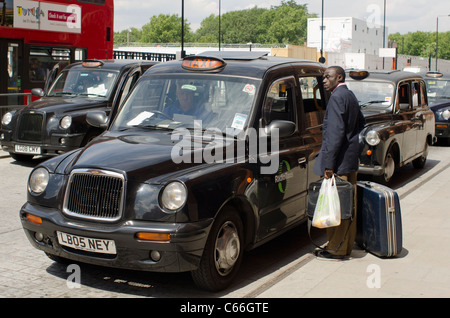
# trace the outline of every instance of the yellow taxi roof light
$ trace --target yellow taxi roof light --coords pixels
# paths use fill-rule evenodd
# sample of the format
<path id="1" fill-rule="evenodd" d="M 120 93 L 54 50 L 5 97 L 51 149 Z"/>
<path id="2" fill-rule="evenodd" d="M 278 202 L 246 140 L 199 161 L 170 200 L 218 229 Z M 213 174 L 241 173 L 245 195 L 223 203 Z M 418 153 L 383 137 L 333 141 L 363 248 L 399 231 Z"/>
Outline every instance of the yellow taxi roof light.
<path id="1" fill-rule="evenodd" d="M 190 56 L 183 59 L 182 66 L 184 69 L 196 71 L 210 71 L 219 69 L 224 67 L 227 64 L 221 59 L 212 57 Z"/>
<path id="2" fill-rule="evenodd" d="M 442 77 L 443 75 L 442 73 L 433 71 L 429 71 L 431 72 L 427 72 L 426 75 L 428 77 Z"/>
<path id="3" fill-rule="evenodd" d="M 101 66 L 104 64 L 102 61 L 96 60 L 86 60 L 82 62 L 82 66 L 84 67 L 93 68 Z"/>
<path id="4" fill-rule="evenodd" d="M 368 71 L 350 71 L 349 74 L 350 77 L 354 79 L 363 79 L 367 77 L 368 77 L 369 73 Z"/>

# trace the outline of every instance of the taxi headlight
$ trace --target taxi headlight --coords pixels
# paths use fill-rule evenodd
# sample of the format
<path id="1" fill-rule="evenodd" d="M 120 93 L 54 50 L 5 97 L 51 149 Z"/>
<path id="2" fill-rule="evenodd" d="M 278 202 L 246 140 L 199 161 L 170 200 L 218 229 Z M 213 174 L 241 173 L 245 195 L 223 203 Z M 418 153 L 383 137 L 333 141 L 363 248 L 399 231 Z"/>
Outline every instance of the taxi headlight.
<path id="1" fill-rule="evenodd" d="M 380 143 L 380 139 L 378 134 L 376 131 L 372 130 L 368 131 L 365 137 L 366 142 L 371 146 L 375 146 L 379 144 Z"/>
<path id="2" fill-rule="evenodd" d="M 5 125 L 9 125 L 11 122 L 13 116 L 11 112 L 7 112 L 3 117 L 2 120 L 2 124 Z"/>
<path id="3" fill-rule="evenodd" d="M 60 123 L 60 127 L 64 129 L 68 129 L 71 126 L 72 122 L 72 117 L 70 116 L 65 116 L 61 119 Z"/>
<path id="4" fill-rule="evenodd" d="M 41 167 L 34 170 L 31 174 L 29 180 L 29 187 L 30 191 L 36 194 L 41 194 L 46 188 L 48 184 L 49 178 L 49 174 L 47 169 Z"/>
<path id="5" fill-rule="evenodd" d="M 443 111 L 441 115 L 444 120 L 448 120 L 450 117 L 450 111 L 449 109 L 445 109 L 447 110 Z"/>
<path id="6" fill-rule="evenodd" d="M 180 208 L 184 205 L 187 199 L 187 192 L 186 187 L 181 183 L 176 181 L 170 183 L 164 187 L 161 194 L 160 199 L 161 206 L 166 209 L 172 211 L 178 210 Z"/>

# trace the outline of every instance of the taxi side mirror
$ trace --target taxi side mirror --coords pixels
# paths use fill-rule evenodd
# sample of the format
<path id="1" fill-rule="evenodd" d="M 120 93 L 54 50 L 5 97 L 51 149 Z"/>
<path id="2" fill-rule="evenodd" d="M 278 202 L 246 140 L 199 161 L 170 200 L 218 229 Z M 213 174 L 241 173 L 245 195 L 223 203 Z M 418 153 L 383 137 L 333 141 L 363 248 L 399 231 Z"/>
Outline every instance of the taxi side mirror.
<path id="1" fill-rule="evenodd" d="M 44 92 L 42 88 L 33 88 L 31 91 L 31 93 L 33 96 L 42 97 L 44 96 Z"/>
<path id="2" fill-rule="evenodd" d="M 266 125 L 265 131 L 267 135 L 267 136 L 271 136 L 273 131 L 278 128 L 278 131 L 279 137 L 286 137 L 290 136 L 295 132 L 296 128 L 296 127 L 295 123 L 291 121 L 281 120 L 273 120 L 267 127 Z"/>
<path id="3" fill-rule="evenodd" d="M 106 113 L 102 111 L 92 111 L 87 113 L 86 118 L 87 123 L 92 126 L 104 129 L 106 129 L 108 125 L 108 117 Z"/>

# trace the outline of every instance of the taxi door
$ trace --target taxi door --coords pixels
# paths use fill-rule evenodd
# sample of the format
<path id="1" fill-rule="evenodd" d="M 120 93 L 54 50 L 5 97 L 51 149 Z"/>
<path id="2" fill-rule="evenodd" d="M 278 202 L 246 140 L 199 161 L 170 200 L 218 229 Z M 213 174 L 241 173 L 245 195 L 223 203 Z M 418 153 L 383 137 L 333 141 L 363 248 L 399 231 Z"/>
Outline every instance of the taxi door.
<path id="1" fill-rule="evenodd" d="M 428 147 L 427 142 L 427 138 L 428 132 L 425 126 L 426 126 L 427 113 L 429 112 L 426 101 L 426 93 L 425 86 L 424 82 L 417 81 L 412 83 L 412 90 L 413 111 L 415 112 L 414 119 L 414 126 L 416 130 L 415 155 L 427 150 Z"/>
<path id="2" fill-rule="evenodd" d="M 403 136 L 402 141 L 401 158 L 402 163 L 412 157 L 416 154 L 416 146 L 417 130 L 418 128 L 414 121 L 415 121 L 415 111 L 413 110 L 412 89 L 411 82 L 405 82 L 400 84 L 397 94 L 399 110 L 398 117 L 397 115 L 399 121 L 397 126 Z"/>
<path id="3" fill-rule="evenodd" d="M 302 70 L 298 74 L 298 79 L 300 86 L 300 94 L 298 104 L 300 105 L 299 109 L 301 125 L 302 133 L 301 131 L 304 152 L 307 160 L 308 170 L 308 185 L 320 179 L 320 176 L 313 173 L 313 166 L 321 148 L 322 142 L 323 119 L 325 115 L 328 96 L 323 87 L 323 73 L 316 71 L 312 71 L 309 73 Z"/>
<path id="4" fill-rule="evenodd" d="M 268 151 L 259 148 L 259 160 L 261 164 L 258 176 L 259 226 L 257 236 L 257 240 L 263 239 L 298 221 L 304 213 L 302 209 L 306 202 L 307 176 L 306 154 L 302 147 L 302 139 L 298 128 L 297 107 L 298 86 L 294 75 L 273 80 L 267 89 L 262 108 L 262 114 L 259 124 L 259 128 L 267 129 L 272 122 L 279 121 L 289 121 L 295 125 L 295 131 L 291 134 L 278 137 L 278 145 L 271 144 L 272 140 L 267 142 Z M 259 143 L 261 147 L 261 133 Z"/>

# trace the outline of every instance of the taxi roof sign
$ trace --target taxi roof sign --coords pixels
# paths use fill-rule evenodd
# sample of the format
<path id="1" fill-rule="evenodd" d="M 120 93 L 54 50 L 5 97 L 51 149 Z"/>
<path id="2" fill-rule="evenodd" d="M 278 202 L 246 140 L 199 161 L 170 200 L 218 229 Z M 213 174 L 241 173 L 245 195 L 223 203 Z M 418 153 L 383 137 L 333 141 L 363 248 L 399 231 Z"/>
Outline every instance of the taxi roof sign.
<path id="1" fill-rule="evenodd" d="M 350 71 L 349 74 L 350 77 L 354 79 L 360 79 L 358 80 L 365 79 L 367 76 L 368 78 L 369 73 L 368 71 Z"/>
<path id="2" fill-rule="evenodd" d="M 104 63 L 102 61 L 96 60 L 84 60 L 82 63 L 83 67 L 92 68 L 98 67 L 103 65 Z"/>
<path id="3" fill-rule="evenodd" d="M 429 71 L 431 72 L 427 72 L 426 75 L 428 77 L 443 77 L 443 74 L 439 72 L 433 71 Z"/>
<path id="4" fill-rule="evenodd" d="M 226 64 L 224 60 L 219 58 L 214 57 L 202 56 L 189 56 L 184 58 L 182 63 L 182 67 L 187 70 L 198 71 L 212 71 L 217 70 L 224 67 Z"/>

